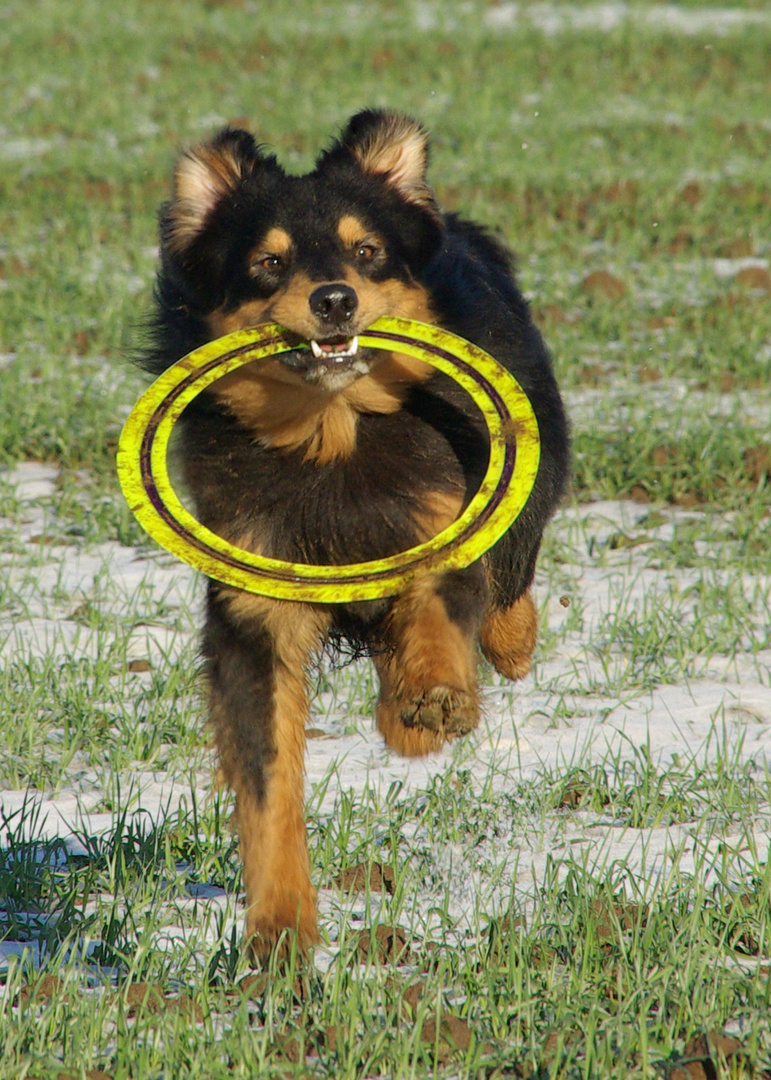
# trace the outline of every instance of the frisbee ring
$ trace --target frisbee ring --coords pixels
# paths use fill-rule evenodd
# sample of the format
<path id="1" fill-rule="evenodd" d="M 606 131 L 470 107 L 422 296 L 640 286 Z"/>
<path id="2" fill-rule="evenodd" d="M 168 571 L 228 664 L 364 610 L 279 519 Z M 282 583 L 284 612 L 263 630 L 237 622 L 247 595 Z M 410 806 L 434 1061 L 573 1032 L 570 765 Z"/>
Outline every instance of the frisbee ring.
<path id="1" fill-rule="evenodd" d="M 165 459 L 173 426 L 194 398 L 221 377 L 248 363 L 256 363 L 299 347 L 286 341 L 284 328 L 272 323 L 233 333 L 193 351 L 164 372 L 139 399 L 123 428 L 117 452 L 118 477 L 127 503 L 141 525 L 162 547 L 212 578 L 247 591 L 280 599 L 333 603 L 373 599 L 397 593 L 417 575 L 427 571 L 464 568 L 474 562 L 504 534 L 525 506 L 535 481 L 540 457 L 539 430 L 531 404 L 514 377 L 485 351 L 446 330 L 411 320 L 389 317 L 380 319 L 359 336 L 359 345 L 407 354 L 431 365 L 456 381 L 472 398 L 481 412 L 490 437 L 489 463 L 481 485 L 462 515 L 432 539 L 389 557 L 366 562 L 333 566 L 293 563 L 257 555 L 234 546 L 199 523 L 181 503 L 170 482 Z"/>

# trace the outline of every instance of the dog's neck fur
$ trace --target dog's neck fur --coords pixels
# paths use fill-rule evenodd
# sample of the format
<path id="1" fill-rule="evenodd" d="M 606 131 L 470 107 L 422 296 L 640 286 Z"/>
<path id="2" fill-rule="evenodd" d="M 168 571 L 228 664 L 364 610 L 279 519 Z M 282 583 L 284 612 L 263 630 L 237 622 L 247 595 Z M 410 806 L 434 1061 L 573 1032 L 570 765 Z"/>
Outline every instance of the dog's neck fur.
<path id="1" fill-rule="evenodd" d="M 396 412 L 402 405 L 411 386 L 426 380 L 432 375 L 432 368 L 426 363 L 403 354 L 385 352 L 372 370 L 338 393 L 330 393 L 302 382 L 289 372 L 277 360 L 258 366 L 246 365 L 218 380 L 209 390 L 264 446 L 293 450 L 305 447 L 305 458 L 320 465 L 348 457 L 355 450 L 358 418 L 361 413 L 386 414 Z"/>

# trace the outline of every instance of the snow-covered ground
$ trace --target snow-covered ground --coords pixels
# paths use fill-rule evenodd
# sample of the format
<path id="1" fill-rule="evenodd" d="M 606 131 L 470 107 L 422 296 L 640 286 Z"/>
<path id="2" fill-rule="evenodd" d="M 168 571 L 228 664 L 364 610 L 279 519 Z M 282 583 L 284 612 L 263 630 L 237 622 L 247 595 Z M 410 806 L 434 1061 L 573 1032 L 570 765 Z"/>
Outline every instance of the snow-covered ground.
<path id="1" fill-rule="evenodd" d="M 745 574 L 725 584 L 744 607 L 746 645 L 728 652 L 701 647 L 672 667 L 664 655 L 647 680 L 638 677 L 618 629 L 659 611 L 679 628 L 687 645 L 690 624 L 705 620 L 698 605 L 720 588 L 727 571 L 702 564 L 672 569 L 658 555 L 676 542 L 681 529 L 699 528 L 699 511 L 665 507 L 651 519 L 651 508 L 630 502 L 597 502 L 563 507 L 551 527 L 551 541 L 563 560 L 544 559 L 536 590 L 543 609 L 543 649 L 533 674 L 515 687 L 494 679 L 485 686 L 484 722 L 473 736 L 427 760 L 404 760 L 385 749 L 368 715 L 371 679 L 364 661 L 337 674 L 316 697 L 307 757 L 308 794 L 317 814 L 330 811 L 343 792 L 384 796 L 396 781 L 405 795 L 426 787 L 434 777 L 462 773 L 492 793 L 544 774 L 634 756 L 643 748 L 652 762 L 694 770 L 717 759 L 745 762 L 759 778 L 771 764 L 771 649 L 767 645 L 771 577 Z M 157 672 L 183 654 L 194 660 L 201 585 L 193 572 L 162 552 L 138 551 L 120 544 L 40 543 L 52 535 L 57 473 L 53 467 L 26 462 L 1 477 L 14 515 L 0 522 L 19 542 L 1 556 L 5 596 L 0 623 L 0 652 L 4 658 L 95 658 L 116 645 L 109 626 L 122 635 L 123 663 L 145 660 Z M 579 813 L 547 822 L 531 833 L 490 838 L 501 868 L 491 882 L 478 872 L 480 852 L 470 855 L 459 845 L 430 853 L 444 874 L 455 878 L 453 907 L 458 918 L 473 910 L 483 892 L 498 889 L 502 872 L 527 889 L 543 874 L 548 859 L 566 851 L 599 868 L 619 859 L 645 879 L 653 881 L 674 857 L 683 871 L 732 838 L 730 826 L 697 845 L 690 823 L 633 828 L 612 818 Z M 72 852 L 83 852 L 82 836 L 98 836 L 114 827 L 115 805 L 104 802 L 115 781 L 97 761 L 75 758 L 53 791 L 0 790 L 0 808 L 8 829 L 34 796 L 34 840 L 61 838 Z M 188 763 L 169 754 L 165 767 L 133 765 L 119 780 L 131 808 L 157 821 L 195 797 L 201 805 L 210 797 L 211 769 L 204 754 L 192 779 Z M 758 852 L 768 851 L 768 808 L 758 816 L 753 842 Z M 93 628 L 77 617 L 84 604 L 96 605 L 102 618 Z M 338 897 L 322 892 L 321 911 L 334 920 Z M 215 888 L 208 902 L 218 909 L 230 902 Z M 7 957 L 25 946 L 8 940 L 3 951 Z M 200 709 L 192 702 L 189 723 L 200 724 Z M 488 910 L 496 906 L 493 894 L 483 897 Z M 132 677 L 140 683 L 152 674 L 139 671 Z M 130 687 L 124 708 L 132 709 Z"/>

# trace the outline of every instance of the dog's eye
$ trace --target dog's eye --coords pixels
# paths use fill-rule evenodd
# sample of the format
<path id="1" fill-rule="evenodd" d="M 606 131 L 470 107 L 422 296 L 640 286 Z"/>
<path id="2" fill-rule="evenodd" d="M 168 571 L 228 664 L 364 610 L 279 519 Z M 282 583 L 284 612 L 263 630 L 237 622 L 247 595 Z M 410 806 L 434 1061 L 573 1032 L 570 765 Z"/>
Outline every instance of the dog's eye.
<path id="1" fill-rule="evenodd" d="M 283 267 L 283 261 L 280 256 L 273 254 L 266 254 L 258 259 L 257 264 L 262 269 L 275 272 Z"/>
<path id="2" fill-rule="evenodd" d="M 279 255 L 272 253 L 264 253 L 257 257 L 250 263 L 249 272 L 253 277 L 263 271 L 273 275 L 280 273 L 283 270 L 285 263 L 283 258 Z"/>
<path id="3" fill-rule="evenodd" d="M 375 257 L 379 249 L 374 244 L 368 243 L 363 243 L 356 246 L 355 253 L 357 260 L 364 261 L 368 261 Z"/>

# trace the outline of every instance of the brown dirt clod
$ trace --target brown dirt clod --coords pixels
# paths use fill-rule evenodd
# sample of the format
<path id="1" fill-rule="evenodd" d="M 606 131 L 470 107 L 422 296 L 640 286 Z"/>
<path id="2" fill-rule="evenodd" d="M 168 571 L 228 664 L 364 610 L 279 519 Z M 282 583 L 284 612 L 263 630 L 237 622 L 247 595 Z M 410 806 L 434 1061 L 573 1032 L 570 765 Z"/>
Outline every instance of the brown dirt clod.
<path id="1" fill-rule="evenodd" d="M 370 955 L 377 962 L 398 962 L 403 958 L 407 948 L 407 937 L 403 928 L 396 926 L 378 925 L 374 931 L 364 930 L 359 933 L 356 939 L 356 951 L 358 962 L 365 962 Z"/>
<path id="2" fill-rule="evenodd" d="M 63 980 L 54 975 L 45 975 L 35 983 L 22 986 L 19 991 L 17 1004 L 24 1007 L 32 998 L 37 1002 L 53 999 L 61 994 L 64 984 Z"/>
<path id="3" fill-rule="evenodd" d="M 125 998 L 130 1017 L 142 1010 L 152 1013 L 158 1013 L 166 1007 L 166 1000 L 162 992 L 156 987 L 151 984 L 143 982 L 139 982 L 131 985 L 127 988 Z"/>
<path id="4" fill-rule="evenodd" d="M 734 280 L 737 285 L 743 288 L 751 289 L 766 292 L 771 292 L 771 272 L 766 268 L 759 266 L 751 266 L 742 268 L 736 275 Z"/>
<path id="5" fill-rule="evenodd" d="M 771 475 L 771 445 L 762 443 L 758 445 L 747 448 L 744 453 L 744 462 L 750 479 L 753 483 L 757 483 Z"/>
<path id="6" fill-rule="evenodd" d="M 189 1014 L 193 1022 L 200 1024 L 203 1020 L 203 1011 L 199 1003 L 193 998 L 188 995 L 165 995 L 158 987 L 148 983 L 137 982 L 127 988 L 125 997 L 129 1016 L 135 1016 L 142 1011 L 154 1014 L 169 1010 L 178 1010 Z"/>
<path id="7" fill-rule="evenodd" d="M 740 1040 L 716 1031 L 712 1031 L 707 1034 L 700 1034 L 689 1041 L 685 1046 L 682 1057 L 669 1073 L 669 1080 L 716 1080 L 724 1073 L 716 1065 L 716 1058 L 718 1063 L 726 1061 L 741 1054 L 742 1046 Z"/>
<path id="8" fill-rule="evenodd" d="M 392 895 L 396 878 L 392 865 L 373 862 L 369 868 L 364 862 L 348 868 L 335 877 L 333 884 L 344 892 L 349 894 L 366 892 L 367 886 L 371 892 L 387 892 Z"/>
<path id="9" fill-rule="evenodd" d="M 623 281 L 607 271 L 599 270 L 590 273 L 583 279 L 582 286 L 583 291 L 593 298 L 618 302 L 625 296 L 627 290 Z"/>
<path id="10" fill-rule="evenodd" d="M 468 1023 L 459 1017 L 450 1014 L 446 1014 L 441 1017 L 438 1029 L 438 1057 L 440 1062 L 445 1062 L 452 1058 L 457 1052 L 463 1053 L 467 1051 L 471 1043 L 472 1033 Z M 421 1034 L 421 1042 L 430 1045 L 437 1045 L 437 1022 L 435 1018 L 430 1018 L 423 1023 Z"/>

